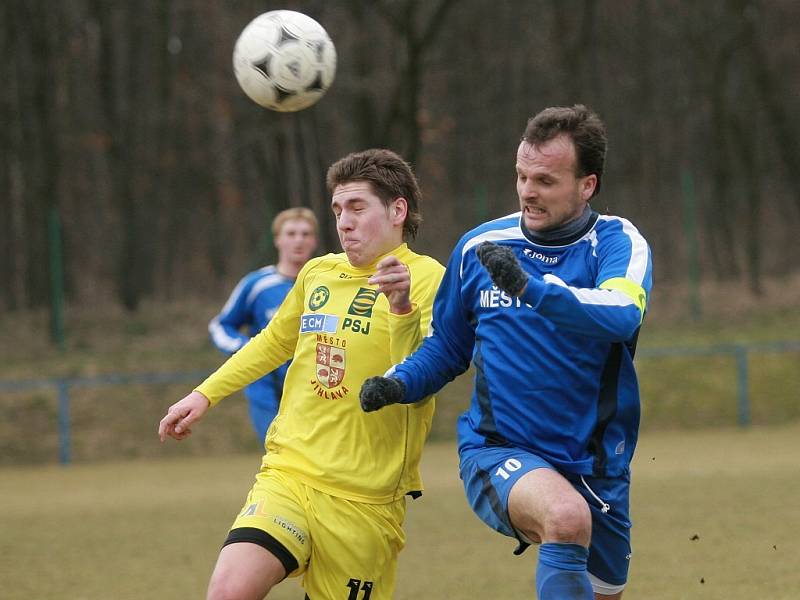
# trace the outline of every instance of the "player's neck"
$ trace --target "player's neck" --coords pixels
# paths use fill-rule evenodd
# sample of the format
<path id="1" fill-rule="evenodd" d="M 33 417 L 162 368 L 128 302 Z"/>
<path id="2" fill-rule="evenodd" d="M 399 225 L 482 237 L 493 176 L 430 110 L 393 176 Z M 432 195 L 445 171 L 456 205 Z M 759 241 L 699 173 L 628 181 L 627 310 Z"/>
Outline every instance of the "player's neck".
<path id="1" fill-rule="evenodd" d="M 292 279 L 296 278 L 304 263 L 296 263 L 292 261 L 288 260 L 279 260 L 276 266 L 276 268 L 279 274 L 285 277 Z"/>

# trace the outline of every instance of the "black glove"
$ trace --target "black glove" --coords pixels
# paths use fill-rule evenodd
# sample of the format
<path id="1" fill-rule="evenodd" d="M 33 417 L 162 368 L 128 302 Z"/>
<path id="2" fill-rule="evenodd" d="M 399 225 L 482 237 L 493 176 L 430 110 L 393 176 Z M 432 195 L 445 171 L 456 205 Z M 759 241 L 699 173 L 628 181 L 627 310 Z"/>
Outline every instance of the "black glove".
<path id="1" fill-rule="evenodd" d="M 512 249 L 508 247 L 495 244 L 491 242 L 483 242 L 478 247 L 476 251 L 479 260 L 486 269 L 495 285 L 499 288 L 512 296 L 517 296 L 523 291 L 528 281 L 528 276 L 524 271 Z"/>
<path id="2" fill-rule="evenodd" d="M 405 395 L 405 385 L 398 379 L 391 377 L 386 377 L 377 376 L 366 379 L 362 385 L 359 396 L 361 406 L 363 411 L 368 412 L 372 412 L 390 404 L 398 403 L 402 401 Z"/>

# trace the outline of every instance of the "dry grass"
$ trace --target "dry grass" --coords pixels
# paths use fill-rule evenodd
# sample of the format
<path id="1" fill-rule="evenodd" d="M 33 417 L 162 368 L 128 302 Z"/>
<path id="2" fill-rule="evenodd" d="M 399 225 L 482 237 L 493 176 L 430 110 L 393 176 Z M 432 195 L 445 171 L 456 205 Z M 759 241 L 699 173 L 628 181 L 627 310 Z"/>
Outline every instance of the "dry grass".
<path id="1" fill-rule="evenodd" d="M 255 454 L 202 458 L 188 455 L 157 460 L 42 467 L 7 467 L 0 469 L 3 509 L 0 514 L 0 577 L 3 599 L 182 599 L 201 598 L 221 541 L 251 482 L 260 458 Z M 783 427 L 647 433 L 641 440 L 634 468 L 633 509 L 635 551 L 626 599 L 671 600 L 743 600 L 756 597 L 786 600 L 795 599 L 800 586 L 797 558 L 800 554 L 800 481 L 792 475 L 800 462 L 800 424 Z M 513 542 L 487 529 L 468 511 L 457 475 L 455 449 L 451 443 L 433 443 L 428 446 L 423 466 L 427 489 L 424 498 L 410 503 L 406 527 L 409 540 L 401 560 L 396 600 L 502 598 L 508 600 L 532 598 L 535 549 L 518 558 L 512 555 Z M 297 600 L 303 596 L 296 582 L 285 582 L 270 596 L 275 600 Z M 140 442 L 157 445 L 154 436 Z"/>

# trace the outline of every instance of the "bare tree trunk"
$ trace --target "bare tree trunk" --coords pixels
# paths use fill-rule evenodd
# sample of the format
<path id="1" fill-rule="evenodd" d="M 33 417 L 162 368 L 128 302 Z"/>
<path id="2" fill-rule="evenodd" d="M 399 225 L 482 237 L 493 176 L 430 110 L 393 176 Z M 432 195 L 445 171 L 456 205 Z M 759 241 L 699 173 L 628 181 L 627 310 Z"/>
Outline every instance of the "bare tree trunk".
<path id="1" fill-rule="evenodd" d="M 0 2 L 0 51 L 7 59 L 0 63 L 0 79 L 6 83 L 0 91 L 0 122 L 7 124 L 0 129 L 0 146 L 3 150 L 0 165 L 0 190 L 4 190 L 8 203 L 8 209 L 0 222 L 0 282 L 0 304 L 13 311 L 25 304 L 25 289 L 23 276 L 25 255 L 22 251 L 23 225 L 23 184 L 22 167 L 19 151 L 22 139 L 19 101 L 21 83 L 17 76 L 18 72 L 17 31 L 13 12 L 8 4 Z"/>
<path id="2" fill-rule="evenodd" d="M 763 201 L 759 180 L 761 172 L 756 147 L 756 141 L 741 119 L 732 118 L 730 125 L 740 160 L 740 165 L 745 181 L 744 189 L 746 196 L 744 200 L 745 210 L 745 259 L 747 279 L 751 292 L 756 295 L 761 295 L 763 291 L 760 263 L 761 253 L 761 243 L 760 228 Z"/>
<path id="3" fill-rule="evenodd" d="M 638 163 L 638 196 L 635 200 L 636 212 L 644 217 L 653 207 L 662 207 L 662 188 L 659 170 L 659 166 L 663 164 L 662 145 L 658 143 L 660 119 L 656 118 L 654 71 L 657 63 L 653 51 L 653 45 L 659 42 L 653 38 L 656 34 L 653 26 L 654 14 L 650 1 L 642 0 L 637 5 L 636 24 L 636 79 L 638 83 L 638 94 L 636 110 L 640 116 L 636 130 L 638 151 L 634 158 Z M 676 256 L 675 235 L 663 235 L 658 237 L 658 243 L 667 256 Z M 667 261 L 659 265 L 659 270 L 666 279 L 678 275 L 678 261 Z"/>
<path id="4" fill-rule="evenodd" d="M 419 106 L 419 99 L 422 94 L 422 63 L 426 54 L 446 20 L 447 13 L 454 4 L 456 0 L 441 0 L 431 9 L 424 23 L 418 25 L 422 12 L 419 0 L 406 0 L 402 6 L 395 8 L 396 3 L 383 0 L 372 5 L 405 44 L 406 60 L 392 92 L 390 106 L 382 120 L 381 134 L 378 139 L 379 143 L 386 144 L 399 148 L 405 159 L 415 165 L 417 161 L 421 142 Z M 365 0 L 360 0 L 363 8 Z"/>
<path id="5" fill-rule="evenodd" d="M 756 23 L 759 16 L 759 4 L 750 0 L 735 0 L 734 5 L 740 9 L 745 19 L 745 36 L 752 68 L 754 83 L 761 96 L 779 151 L 778 156 L 783 160 L 788 172 L 794 174 L 800 173 L 800 142 L 798 142 L 798 133 L 793 126 L 787 109 L 781 100 L 782 94 L 779 93 L 780 78 L 775 77 L 769 65 L 764 46 L 756 31 Z M 800 187 L 792 186 L 796 208 L 800 211 Z"/>
<path id="6" fill-rule="evenodd" d="M 586 59 L 591 53 L 586 51 L 586 41 L 593 38 L 592 33 L 594 25 L 595 5 L 593 0 L 581 0 L 582 10 L 580 14 L 580 22 L 577 28 L 573 26 L 575 12 L 575 4 L 563 2 L 559 0 L 551 0 L 551 4 L 555 21 L 553 36 L 554 47 L 558 57 L 558 68 L 561 75 L 561 90 L 568 103 L 577 103 L 587 96 L 586 88 L 588 81 L 586 74 Z"/>

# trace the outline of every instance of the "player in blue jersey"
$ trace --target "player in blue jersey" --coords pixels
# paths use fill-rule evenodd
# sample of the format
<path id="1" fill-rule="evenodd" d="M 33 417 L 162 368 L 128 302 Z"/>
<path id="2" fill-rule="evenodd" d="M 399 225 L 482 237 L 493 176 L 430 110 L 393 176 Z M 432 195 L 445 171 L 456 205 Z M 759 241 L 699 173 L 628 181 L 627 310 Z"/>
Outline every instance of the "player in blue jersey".
<path id="1" fill-rule="evenodd" d="M 273 239 L 278 252 L 278 264 L 266 266 L 248 274 L 239 281 L 219 314 L 210 321 L 208 328 L 212 342 L 220 350 L 229 355 L 235 353 L 268 324 L 291 288 L 299 271 L 311 256 L 317 245 L 318 222 L 313 212 L 309 208 L 295 207 L 280 212 L 272 222 Z M 288 363 L 247 386 L 245 390 L 252 424 L 260 441 L 264 441 L 267 429 L 277 413 Z"/>
<path id="2" fill-rule="evenodd" d="M 605 127 L 597 115 L 582 105 L 547 108 L 529 120 L 516 155 L 516 182 L 520 212 L 484 224 L 464 235 L 454 249 L 435 302 L 432 333 L 415 353 L 381 377 L 367 379 L 361 390 L 361 406 L 368 412 L 394 402 L 412 403 L 438 390 L 473 364 L 476 372 L 471 406 L 458 420 L 460 470 L 467 497 L 477 515 L 492 528 L 519 541 L 518 554 L 531 543 L 540 543 L 536 583 L 539 600 L 618 599 L 623 593 L 631 554 L 629 508 L 630 463 L 637 440 L 640 408 L 633 356 L 652 283 L 650 250 L 644 238 L 627 219 L 595 213 L 588 202 L 600 190 L 607 144 Z"/>

